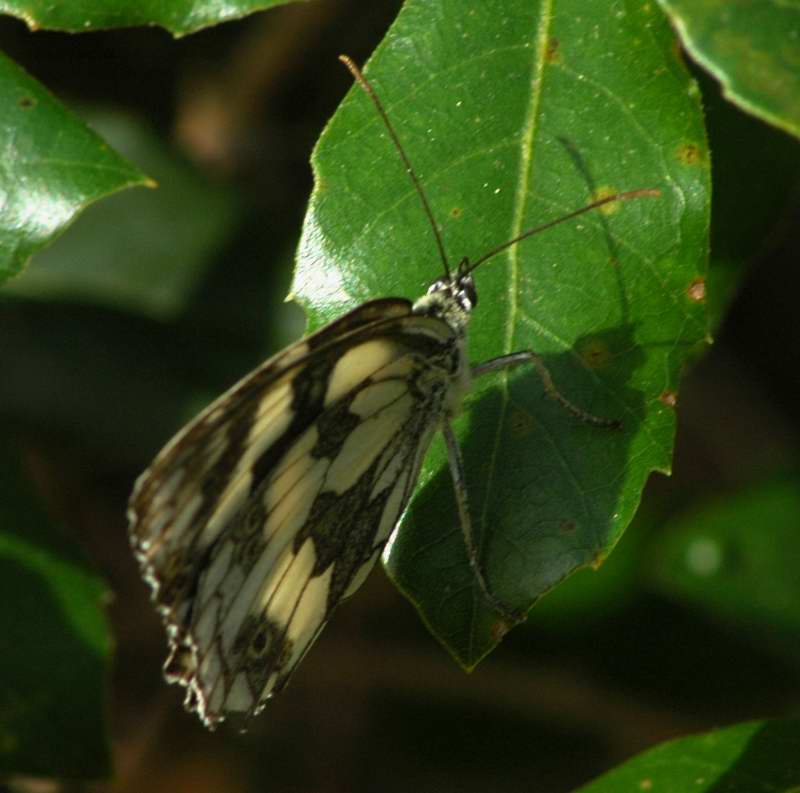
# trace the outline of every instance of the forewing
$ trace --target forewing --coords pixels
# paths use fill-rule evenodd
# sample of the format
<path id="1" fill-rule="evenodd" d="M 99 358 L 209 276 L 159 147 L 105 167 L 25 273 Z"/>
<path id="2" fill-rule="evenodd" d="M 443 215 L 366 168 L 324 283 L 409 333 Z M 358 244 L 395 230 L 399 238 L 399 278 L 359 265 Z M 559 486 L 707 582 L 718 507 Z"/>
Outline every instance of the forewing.
<path id="1" fill-rule="evenodd" d="M 273 692 L 279 691 L 340 600 L 354 591 L 372 567 L 412 493 L 424 451 L 438 423 L 453 364 L 451 332 L 443 322 L 412 316 L 407 301 L 386 300 L 369 303 L 274 357 L 204 411 L 164 449 L 138 481 L 130 505 L 131 539 L 169 633 L 170 655 L 165 668 L 169 679 L 187 687 L 186 704 L 211 727 L 230 713 L 253 716 Z"/>

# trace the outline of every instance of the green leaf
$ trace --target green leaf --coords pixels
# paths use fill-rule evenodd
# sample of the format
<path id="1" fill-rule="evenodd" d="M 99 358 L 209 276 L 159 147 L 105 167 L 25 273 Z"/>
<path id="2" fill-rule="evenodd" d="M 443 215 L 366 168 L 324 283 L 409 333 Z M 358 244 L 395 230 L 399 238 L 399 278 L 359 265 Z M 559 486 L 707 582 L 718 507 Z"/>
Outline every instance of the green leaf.
<path id="1" fill-rule="evenodd" d="M 112 645 L 101 602 L 108 598 L 104 583 L 88 570 L 84 561 L 76 556 L 72 545 L 54 531 L 25 480 L 6 454 L 0 461 L 0 624 L 2 628 L 0 652 L 0 772 L 89 779 L 108 775 L 110 766 L 109 747 L 106 740 L 105 693 Z"/>
<path id="2" fill-rule="evenodd" d="M 740 636 L 744 631 L 756 635 L 768 647 L 793 648 L 795 657 L 800 636 L 800 579 L 797 562 L 800 558 L 800 484 L 797 477 L 787 477 L 755 486 L 744 492 L 711 502 L 667 526 L 653 552 L 649 572 L 651 584 L 670 597 L 701 610 L 735 629 Z"/>
<path id="3" fill-rule="evenodd" d="M 535 631 L 542 627 L 549 630 L 585 635 L 587 627 L 620 614 L 630 607 L 640 593 L 638 581 L 647 533 L 647 519 L 642 517 L 643 508 L 638 512 L 633 525 L 629 526 L 614 548 L 614 552 L 605 560 L 599 569 L 589 568 L 580 569 L 539 602 L 529 615 L 525 628 Z"/>
<path id="4" fill-rule="evenodd" d="M 657 793 L 796 793 L 800 788 L 800 719 L 748 722 L 702 735 L 683 738 L 667 742 L 636 757 L 580 789 L 577 793 L 640 793 L 647 790 Z"/>
<path id="5" fill-rule="evenodd" d="M 119 114 L 92 113 L 91 125 L 121 152 L 147 169 L 158 182 L 157 191 L 125 191 L 90 207 L 54 244 L 35 256 L 32 266 L 7 286 L 6 293 L 39 299 L 89 302 L 145 314 L 160 320 L 172 319 L 183 311 L 217 252 L 231 232 L 235 216 L 234 195 L 205 180 L 187 164 L 178 160 L 147 127 Z"/>
<path id="6" fill-rule="evenodd" d="M 797 100 L 800 90 L 800 7 L 797 3 L 776 0 L 658 0 L 671 19 L 687 51 L 722 84 L 725 96 L 751 114 L 796 136 L 800 135 L 800 105 Z"/>
<path id="7" fill-rule="evenodd" d="M 183 35 L 230 20 L 240 18 L 257 11 L 285 4 L 292 0 L 227 0 L 223 3 L 213 0 L 73 0 L 63 3 L 54 3 L 47 0 L 0 0 L 0 11 L 21 18 L 33 31 L 44 28 L 72 32 L 85 32 L 110 28 L 150 25 L 158 25 L 177 35 Z"/>
<path id="8" fill-rule="evenodd" d="M 0 126 L 0 204 L 0 283 L 21 271 L 32 254 L 56 238 L 86 206 L 104 196 L 130 186 L 148 184 L 147 177 L 110 148 L 80 120 L 64 107 L 38 83 L 0 53 L 0 107 L 4 108 Z"/>
<path id="9" fill-rule="evenodd" d="M 527 368 L 481 379 L 456 425 L 465 457 L 473 520 L 491 585 L 504 602 L 525 608 L 580 566 L 600 564 L 632 517 L 650 471 L 669 470 L 675 419 L 672 404 L 684 358 L 706 338 L 706 317 L 701 298 L 707 252 L 709 168 L 697 91 L 677 57 L 671 31 L 655 5 L 617 3 L 617 12 L 575 0 L 545 3 L 526 0 L 408 2 L 367 69 L 426 189 L 453 263 L 466 254 L 473 259 L 525 229 L 563 215 L 601 193 L 640 188 L 660 188 L 662 197 L 633 201 L 567 223 L 512 248 L 476 271 L 480 301 L 470 325 L 470 357 L 475 362 L 529 347 L 542 354 L 558 387 L 570 400 L 595 414 L 622 420 L 623 430 L 598 429 L 581 423 L 543 396 L 541 381 Z M 366 299 L 394 295 L 417 298 L 443 269 L 419 200 L 369 100 L 354 87 L 321 138 L 313 158 L 316 185 L 304 227 L 293 291 L 316 327 Z M 438 637 L 464 666 L 471 667 L 495 645 L 502 630 L 475 586 L 458 525 L 442 443 L 433 442 L 413 504 L 386 557 L 389 572 Z"/>

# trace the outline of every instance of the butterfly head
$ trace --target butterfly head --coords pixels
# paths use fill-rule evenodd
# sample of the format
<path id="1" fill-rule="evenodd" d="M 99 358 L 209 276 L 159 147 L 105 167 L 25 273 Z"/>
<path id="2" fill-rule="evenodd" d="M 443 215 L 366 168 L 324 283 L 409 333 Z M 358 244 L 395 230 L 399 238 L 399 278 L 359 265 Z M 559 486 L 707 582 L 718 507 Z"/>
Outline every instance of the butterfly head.
<path id="1" fill-rule="evenodd" d="M 425 295 L 416 301 L 413 308 L 414 313 L 441 318 L 457 331 L 463 331 L 466 327 L 471 312 L 477 304 L 478 297 L 473 278 L 469 272 L 467 260 L 463 260 L 454 273 L 442 276 L 430 285 Z"/>

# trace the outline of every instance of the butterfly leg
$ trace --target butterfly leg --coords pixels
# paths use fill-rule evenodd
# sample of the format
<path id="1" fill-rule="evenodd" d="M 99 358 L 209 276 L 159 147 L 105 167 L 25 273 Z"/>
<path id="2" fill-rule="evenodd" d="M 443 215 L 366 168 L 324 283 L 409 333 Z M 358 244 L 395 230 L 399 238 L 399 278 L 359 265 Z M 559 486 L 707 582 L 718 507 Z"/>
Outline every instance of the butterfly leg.
<path id="1" fill-rule="evenodd" d="M 563 408 L 582 421 L 595 426 L 617 428 L 621 426 L 621 421 L 614 419 L 610 419 L 592 414 L 571 402 L 558 391 L 553 382 L 552 378 L 541 357 L 530 349 L 493 358 L 472 367 L 472 376 L 477 377 L 506 368 L 522 365 L 533 365 L 541 379 L 546 394 L 560 404 Z"/>
<path id="2" fill-rule="evenodd" d="M 479 558 L 478 550 L 475 541 L 469 507 L 463 460 L 460 448 L 449 420 L 444 420 L 442 428 L 447 450 L 449 466 L 452 477 L 460 524 L 471 568 L 483 594 L 488 604 L 512 625 L 524 621 L 526 615 L 523 611 L 511 608 L 500 600 L 490 589 Z"/>

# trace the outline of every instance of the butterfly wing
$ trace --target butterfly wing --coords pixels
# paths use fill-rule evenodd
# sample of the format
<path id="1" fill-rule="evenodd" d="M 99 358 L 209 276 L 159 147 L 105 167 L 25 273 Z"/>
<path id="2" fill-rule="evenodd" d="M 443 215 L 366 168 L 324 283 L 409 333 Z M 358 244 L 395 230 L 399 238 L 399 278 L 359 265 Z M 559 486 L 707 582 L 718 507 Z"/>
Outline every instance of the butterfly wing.
<path id="1" fill-rule="evenodd" d="M 168 444 L 138 481 L 130 501 L 131 541 L 168 631 L 170 654 L 165 668 L 168 679 L 187 687 L 186 705 L 211 727 L 230 714 L 253 715 L 282 687 L 339 602 L 363 583 L 411 496 L 425 450 L 441 418 L 451 380 L 461 366 L 451 329 L 441 320 L 413 315 L 408 301 L 389 299 L 370 302 L 268 360 L 204 411 Z"/>

